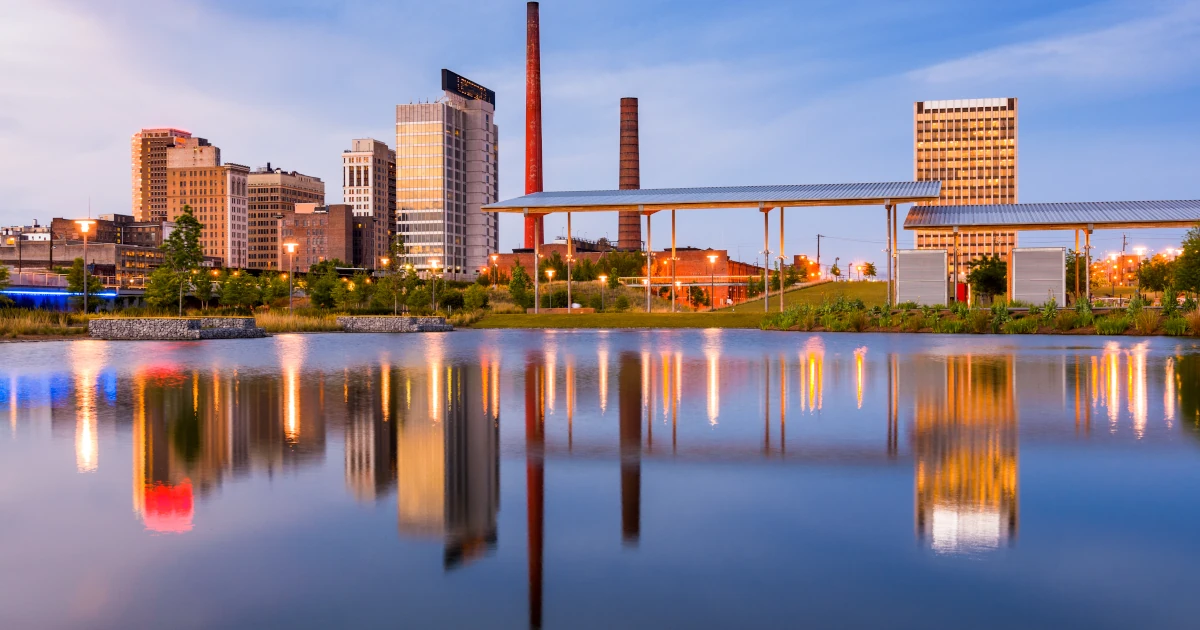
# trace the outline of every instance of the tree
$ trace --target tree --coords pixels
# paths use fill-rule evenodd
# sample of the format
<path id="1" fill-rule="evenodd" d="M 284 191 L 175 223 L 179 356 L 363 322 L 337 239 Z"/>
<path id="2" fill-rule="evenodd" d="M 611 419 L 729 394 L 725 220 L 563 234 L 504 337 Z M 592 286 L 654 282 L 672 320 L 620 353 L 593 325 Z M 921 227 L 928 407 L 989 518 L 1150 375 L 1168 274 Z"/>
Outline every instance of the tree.
<path id="1" fill-rule="evenodd" d="M 841 271 L 837 264 L 833 264 L 830 269 L 830 274 L 836 278 L 841 276 Z"/>
<path id="2" fill-rule="evenodd" d="M 554 252 L 549 256 L 542 259 L 538 267 L 538 270 L 542 278 L 546 278 L 546 269 L 554 269 L 554 277 L 564 281 L 567 276 L 566 262 L 558 252 Z"/>
<path id="3" fill-rule="evenodd" d="M 411 312 L 418 315 L 425 315 L 430 313 L 432 309 L 432 299 L 428 288 L 421 286 L 408 293 L 406 304 Z"/>
<path id="4" fill-rule="evenodd" d="M 689 302 L 695 307 L 708 306 L 709 304 L 709 297 L 707 291 L 702 287 L 693 285 L 689 288 L 688 295 Z"/>
<path id="5" fill-rule="evenodd" d="M 468 288 L 463 294 L 463 305 L 465 309 L 473 311 L 482 309 L 486 307 L 488 302 L 488 294 L 486 289 L 482 285 L 475 284 Z"/>
<path id="6" fill-rule="evenodd" d="M 220 275 L 215 270 L 210 273 L 206 271 L 193 275 L 192 282 L 192 291 L 195 298 L 201 302 L 204 309 L 207 309 L 208 304 L 215 298 L 214 283 Z"/>
<path id="7" fill-rule="evenodd" d="M 511 271 L 511 278 L 508 285 L 510 294 L 514 303 L 524 308 L 530 308 L 533 304 L 533 299 L 529 292 L 531 285 L 530 280 L 524 268 L 519 261 L 515 261 Z"/>
<path id="8" fill-rule="evenodd" d="M 260 301 L 260 293 L 256 280 L 247 274 L 235 271 L 227 277 L 222 287 L 220 300 L 222 305 L 228 307 L 239 310 L 251 310 Z"/>
<path id="9" fill-rule="evenodd" d="M 1151 259 L 1142 261 L 1137 271 L 1139 287 L 1142 291 L 1159 292 L 1164 291 L 1171 282 L 1173 274 L 1172 262 L 1159 255 Z"/>
<path id="10" fill-rule="evenodd" d="M 969 262 L 968 266 L 970 270 L 966 279 L 967 283 L 972 286 L 975 294 L 980 295 L 992 296 L 1007 293 L 1007 264 L 997 255 L 985 255 L 980 258 Z"/>
<path id="11" fill-rule="evenodd" d="M 259 279 L 259 286 L 260 298 L 263 305 L 270 306 L 274 302 L 288 297 L 289 287 L 288 281 L 281 274 L 263 274 Z"/>
<path id="12" fill-rule="evenodd" d="M 405 279 L 403 275 L 394 272 L 377 279 L 375 292 L 373 298 L 372 305 L 376 308 L 393 310 L 394 313 L 398 313 L 405 287 Z"/>
<path id="13" fill-rule="evenodd" d="M 342 264 L 337 259 L 320 262 L 312 266 L 306 276 L 305 283 L 305 290 L 308 295 L 313 306 L 320 308 L 331 308 L 335 306 L 334 291 L 339 286 L 339 277 L 336 268 Z"/>
<path id="14" fill-rule="evenodd" d="M 1066 254 L 1065 273 L 1065 280 L 1067 291 L 1074 294 L 1075 289 L 1076 275 L 1075 264 L 1076 258 L 1080 260 L 1081 272 L 1087 263 L 1083 258 L 1083 255 L 1073 250 L 1067 250 Z M 1082 283 L 1081 277 L 1080 291 L 1082 292 L 1086 290 Z"/>
<path id="15" fill-rule="evenodd" d="M 9 268 L 6 266 L 0 266 L 0 290 L 8 288 L 11 284 L 11 277 Z"/>
<path id="16" fill-rule="evenodd" d="M 1200 293 L 1200 225 L 1188 231 L 1182 244 L 1183 252 L 1176 259 L 1174 263 L 1174 285 L 1176 289 L 1193 293 Z"/>
<path id="17" fill-rule="evenodd" d="M 146 285 L 144 297 L 153 308 L 163 309 L 173 307 L 177 304 L 180 287 L 181 275 L 165 266 L 160 266 L 152 272 Z"/>
<path id="18" fill-rule="evenodd" d="M 862 267 L 862 275 L 866 277 L 873 278 L 877 278 L 877 268 L 873 262 L 865 262 Z"/>
<path id="19" fill-rule="evenodd" d="M 181 215 L 175 219 L 175 227 L 160 247 L 163 254 L 163 266 L 177 272 L 197 268 L 203 261 L 203 251 L 200 244 L 200 239 L 202 224 L 196 219 L 190 206 L 184 204 Z"/>
<path id="20" fill-rule="evenodd" d="M 68 292 L 74 294 L 80 294 L 74 298 L 82 307 L 83 300 L 84 284 L 84 262 L 83 258 L 75 258 L 73 263 L 67 275 L 67 284 Z M 103 285 L 99 278 L 92 274 L 87 274 L 87 295 L 92 296 L 103 290 Z M 89 300 L 89 307 L 96 303 Z"/>

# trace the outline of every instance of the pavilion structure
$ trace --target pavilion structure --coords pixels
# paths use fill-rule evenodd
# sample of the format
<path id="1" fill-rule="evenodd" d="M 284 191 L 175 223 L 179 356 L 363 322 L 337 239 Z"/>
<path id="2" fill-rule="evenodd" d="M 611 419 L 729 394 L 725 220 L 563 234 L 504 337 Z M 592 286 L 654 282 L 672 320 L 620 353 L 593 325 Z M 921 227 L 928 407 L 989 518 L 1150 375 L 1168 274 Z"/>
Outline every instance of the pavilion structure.
<path id="1" fill-rule="evenodd" d="M 649 313 L 652 279 L 651 217 L 658 212 L 669 211 L 671 216 L 672 282 L 672 298 L 675 290 L 676 210 L 737 209 L 757 211 L 763 215 L 764 235 L 764 312 L 769 308 L 769 272 L 771 256 L 769 237 L 769 215 L 772 210 L 779 209 L 779 248 L 777 259 L 784 260 L 784 209 L 789 208 L 808 208 L 850 206 L 882 206 L 886 209 L 889 298 L 893 295 L 894 261 L 898 219 L 897 204 L 937 200 L 941 187 L 940 181 L 911 181 L 904 182 L 713 187 L 658 189 L 537 192 L 513 199 L 483 206 L 482 211 L 518 213 L 527 217 L 563 213 L 567 214 L 568 272 L 569 277 L 572 257 L 571 217 L 574 212 L 608 212 L 635 211 L 646 217 L 646 239 L 643 247 L 647 257 L 646 309 Z M 535 267 L 535 312 L 538 312 L 540 275 Z M 535 240 L 535 260 L 540 258 L 540 243 Z M 784 297 L 782 286 L 779 297 L 781 310 Z M 568 305 L 570 305 L 570 283 L 568 278 Z"/>

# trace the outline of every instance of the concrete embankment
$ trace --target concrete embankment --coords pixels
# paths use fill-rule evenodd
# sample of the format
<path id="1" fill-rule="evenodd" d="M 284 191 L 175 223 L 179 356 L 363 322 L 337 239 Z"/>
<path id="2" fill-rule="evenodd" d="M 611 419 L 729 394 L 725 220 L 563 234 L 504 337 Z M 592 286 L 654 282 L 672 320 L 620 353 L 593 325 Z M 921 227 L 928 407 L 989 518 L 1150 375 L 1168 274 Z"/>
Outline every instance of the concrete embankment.
<path id="1" fill-rule="evenodd" d="M 89 336 L 96 339 L 113 340 L 187 340 L 257 338 L 266 336 L 265 330 L 256 326 L 254 318 L 250 317 L 172 318 L 113 318 L 93 319 L 88 322 Z"/>
<path id="2" fill-rule="evenodd" d="M 448 332 L 454 329 L 452 325 L 447 324 L 444 317 L 410 317 L 388 316 L 339 316 L 336 321 L 346 333 L 406 333 L 429 332 Z"/>

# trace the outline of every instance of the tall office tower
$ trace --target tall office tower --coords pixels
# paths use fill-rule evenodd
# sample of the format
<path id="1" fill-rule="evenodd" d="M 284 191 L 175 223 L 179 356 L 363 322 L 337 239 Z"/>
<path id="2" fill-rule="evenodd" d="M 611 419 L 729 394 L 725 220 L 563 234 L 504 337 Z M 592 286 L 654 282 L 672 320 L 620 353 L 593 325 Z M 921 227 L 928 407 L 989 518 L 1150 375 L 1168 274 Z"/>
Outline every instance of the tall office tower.
<path id="1" fill-rule="evenodd" d="M 376 233 L 373 251 L 382 253 L 389 251 L 389 241 L 395 233 L 396 211 L 396 154 L 386 143 L 369 138 L 352 140 L 352 149 L 343 152 L 343 201 L 351 206 L 355 216 L 373 216 Z M 380 261 L 373 261 L 367 268 L 375 268 Z"/>
<path id="2" fill-rule="evenodd" d="M 914 107 L 914 167 L 916 181 L 942 181 L 940 198 L 927 205 L 976 205 L 1017 203 L 1017 98 L 994 98 L 915 102 Z M 995 254 L 1006 260 L 1018 241 L 1015 231 L 959 231 L 957 256 L 954 256 L 955 234 L 917 231 L 915 238 L 917 249 L 942 249 L 951 251 L 951 260 L 958 259 L 957 272 L 962 279 L 969 270 L 968 263 L 985 255 Z"/>
<path id="3" fill-rule="evenodd" d="M 167 220 L 166 199 L 167 195 L 166 174 L 167 165 L 166 150 L 191 136 L 190 132 L 172 128 L 141 129 L 133 135 L 131 141 L 132 201 L 132 214 L 137 222 L 158 221 Z"/>
<path id="4" fill-rule="evenodd" d="M 257 169 L 248 176 L 248 269 L 278 270 L 283 268 L 279 256 L 281 250 L 279 236 L 281 216 L 294 211 L 297 203 L 306 203 L 325 206 L 325 183 L 319 178 L 273 167 L 269 164 Z"/>
<path id="5" fill-rule="evenodd" d="M 472 279 L 488 268 L 488 255 L 499 251 L 498 220 L 495 213 L 483 213 L 480 207 L 498 200 L 498 129 L 494 120 L 495 92 L 447 70 L 442 71 L 443 98 L 433 103 L 398 105 L 396 109 L 398 176 L 397 196 L 399 233 L 404 239 L 407 250 L 406 261 L 419 270 L 431 270 L 435 265 L 453 279 Z"/>
<path id="6" fill-rule="evenodd" d="M 182 214 L 184 206 L 189 206 L 202 225 L 201 242 L 204 255 L 219 258 L 224 266 L 231 268 L 245 268 L 247 264 L 248 228 L 248 187 L 249 167 L 236 164 L 221 164 L 220 150 L 203 138 L 190 138 L 167 150 L 167 220 L 174 221 Z"/>

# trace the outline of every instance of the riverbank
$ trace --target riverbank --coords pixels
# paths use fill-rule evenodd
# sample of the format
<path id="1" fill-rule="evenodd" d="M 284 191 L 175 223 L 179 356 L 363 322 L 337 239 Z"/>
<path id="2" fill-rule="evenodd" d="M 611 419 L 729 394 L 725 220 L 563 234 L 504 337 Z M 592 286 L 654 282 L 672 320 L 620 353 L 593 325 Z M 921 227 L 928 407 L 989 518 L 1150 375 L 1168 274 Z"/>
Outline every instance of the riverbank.
<path id="1" fill-rule="evenodd" d="M 730 312 L 718 311 L 703 313 L 636 313 L 632 312 L 572 314 L 489 314 L 468 327 L 474 328 L 497 329 L 614 329 L 647 328 L 676 329 L 705 328 L 759 329 L 764 314 L 757 312 Z"/>

